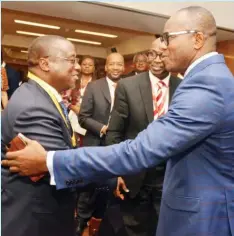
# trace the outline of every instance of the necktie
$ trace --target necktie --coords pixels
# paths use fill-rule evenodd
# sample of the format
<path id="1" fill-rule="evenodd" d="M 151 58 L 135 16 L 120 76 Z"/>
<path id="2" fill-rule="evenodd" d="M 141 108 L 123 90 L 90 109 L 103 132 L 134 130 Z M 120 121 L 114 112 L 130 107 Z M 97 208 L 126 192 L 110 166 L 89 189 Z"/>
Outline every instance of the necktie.
<path id="1" fill-rule="evenodd" d="M 66 106 L 64 102 L 62 101 L 60 102 L 59 102 L 62 109 L 64 115 L 68 124 L 69 128 L 69 131 L 71 135 L 72 133 L 72 129 L 69 118 L 68 113 L 67 107 Z"/>
<path id="2" fill-rule="evenodd" d="M 156 119 L 160 117 L 165 114 L 165 108 L 166 96 L 166 92 L 162 89 L 166 86 L 165 83 L 163 81 L 159 81 L 157 84 L 158 89 L 156 94 L 157 95 L 153 96 L 154 106 L 154 119 Z"/>

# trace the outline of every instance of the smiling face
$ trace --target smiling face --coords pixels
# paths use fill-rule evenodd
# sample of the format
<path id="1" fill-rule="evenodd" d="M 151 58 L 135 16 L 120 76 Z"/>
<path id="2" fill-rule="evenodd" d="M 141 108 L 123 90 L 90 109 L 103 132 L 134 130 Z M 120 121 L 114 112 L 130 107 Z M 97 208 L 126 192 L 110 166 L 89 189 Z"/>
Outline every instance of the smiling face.
<path id="1" fill-rule="evenodd" d="M 49 71 L 51 80 L 53 80 L 56 85 L 56 87 L 60 90 L 66 90 L 75 87 L 75 83 L 78 78 L 78 75 L 80 70 L 80 66 L 77 61 L 76 56 L 76 51 L 74 45 L 68 41 L 63 40 L 59 42 L 59 52 L 57 49 L 50 52 L 54 52 L 48 59 Z"/>
<path id="2" fill-rule="evenodd" d="M 139 54 L 133 59 L 135 59 L 134 62 L 135 70 L 138 72 L 146 71 L 147 69 L 147 59 L 146 55 L 140 54 Z"/>
<path id="3" fill-rule="evenodd" d="M 153 41 L 151 48 L 148 52 L 147 57 L 148 55 L 148 61 L 149 69 L 153 75 L 160 79 L 164 79 L 168 74 L 168 72 L 165 68 L 165 66 L 162 60 L 162 51 L 160 48 L 160 39 L 155 39 L 157 40 Z"/>
<path id="4" fill-rule="evenodd" d="M 114 81 L 118 81 L 121 77 L 124 71 L 124 59 L 122 55 L 118 53 L 111 53 L 107 58 L 105 68 L 106 74 L 108 77 L 110 79 Z"/>

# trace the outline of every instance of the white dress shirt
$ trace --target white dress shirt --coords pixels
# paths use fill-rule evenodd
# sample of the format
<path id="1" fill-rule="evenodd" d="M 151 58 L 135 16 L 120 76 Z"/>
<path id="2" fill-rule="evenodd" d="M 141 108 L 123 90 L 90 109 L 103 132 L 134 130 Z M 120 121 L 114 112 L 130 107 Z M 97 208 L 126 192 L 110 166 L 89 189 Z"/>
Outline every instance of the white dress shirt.
<path id="1" fill-rule="evenodd" d="M 166 113 L 168 111 L 169 103 L 169 82 L 171 74 L 169 72 L 169 75 L 165 78 L 162 80 L 161 80 L 155 76 L 153 75 L 151 71 L 149 71 L 149 75 L 151 83 L 152 89 L 152 93 L 156 95 L 158 91 L 158 87 L 157 85 L 159 81 L 163 81 L 164 82 L 166 86 L 163 86 L 162 89 L 163 94 L 166 94 L 166 99 L 164 105 L 164 109 Z M 156 108 L 157 107 L 154 107 L 154 111 Z M 154 105 L 154 102 L 153 103 Z"/>
<path id="2" fill-rule="evenodd" d="M 111 111 L 112 109 L 114 104 L 115 90 L 117 83 L 113 82 L 112 80 L 107 77 L 106 78 L 108 85 L 110 93 L 111 99 Z"/>
<path id="3" fill-rule="evenodd" d="M 208 53 L 199 58 L 192 63 L 187 69 L 184 75 L 185 78 L 187 74 L 197 65 L 204 60 L 210 57 L 219 54 L 216 52 L 212 52 Z"/>
<path id="4" fill-rule="evenodd" d="M 47 155 L 47 167 L 49 171 L 51 178 L 50 184 L 52 185 L 56 185 L 56 183 L 54 179 L 53 166 L 53 157 L 55 152 L 53 151 L 49 151 Z M 198 64 L 204 60 L 210 57 L 219 54 L 216 52 L 211 52 L 199 58 L 190 65 L 187 69 L 184 75 L 184 77 Z M 159 78 L 156 77 L 149 71 L 150 80 L 154 81 L 155 77 L 157 80 Z M 169 79 L 168 82 L 169 84 Z M 169 98 L 168 101 L 169 103 Z"/>

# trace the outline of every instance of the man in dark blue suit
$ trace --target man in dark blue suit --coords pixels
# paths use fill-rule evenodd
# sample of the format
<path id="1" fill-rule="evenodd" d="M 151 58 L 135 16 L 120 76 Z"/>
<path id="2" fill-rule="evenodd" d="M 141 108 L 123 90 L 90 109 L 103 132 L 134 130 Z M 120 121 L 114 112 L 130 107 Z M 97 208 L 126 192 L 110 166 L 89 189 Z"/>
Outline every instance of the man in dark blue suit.
<path id="1" fill-rule="evenodd" d="M 223 55 L 216 53 L 216 25 L 215 20 L 211 13 L 202 7 L 189 7 L 180 10 L 166 22 L 162 39 L 163 58 L 167 71 L 174 71 L 184 74 L 184 78 L 174 94 L 172 102 L 166 115 L 154 121 L 132 141 L 126 141 L 119 144 L 106 147 L 95 147 L 47 153 L 37 142 L 28 140 L 28 147 L 16 153 L 7 154 L 9 159 L 2 164 L 11 166 L 11 171 L 26 175 L 38 174 L 44 171 L 49 171 L 54 176 L 57 189 L 82 186 L 93 181 L 101 181 L 115 176 L 136 173 L 144 169 L 157 165 L 163 161 L 168 159 L 163 189 L 163 193 L 157 232 L 156 236 L 184 236 L 195 235 L 230 236 L 234 235 L 234 119 L 234 78 L 225 63 Z M 30 158 L 34 154 L 34 159 Z"/>

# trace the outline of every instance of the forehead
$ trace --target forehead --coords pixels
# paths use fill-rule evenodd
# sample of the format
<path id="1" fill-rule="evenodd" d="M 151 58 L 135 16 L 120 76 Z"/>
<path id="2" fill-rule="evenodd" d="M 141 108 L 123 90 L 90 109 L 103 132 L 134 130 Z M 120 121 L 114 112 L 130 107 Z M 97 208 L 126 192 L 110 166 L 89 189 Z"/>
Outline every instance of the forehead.
<path id="1" fill-rule="evenodd" d="M 56 50 L 61 54 L 68 57 L 71 56 L 76 56 L 76 51 L 75 47 L 70 41 L 66 40 L 58 40 L 55 44 Z"/>
<path id="2" fill-rule="evenodd" d="M 151 46 L 151 50 L 153 50 L 157 52 L 158 53 L 162 52 L 162 51 L 160 47 L 160 42 L 161 44 L 160 39 L 156 39 L 155 42 L 154 40 Z"/>
<path id="3" fill-rule="evenodd" d="M 85 58 L 82 62 L 82 64 L 87 63 L 92 63 L 93 64 L 94 63 L 93 59 L 89 58 Z"/>
<path id="4" fill-rule="evenodd" d="M 144 55 L 140 54 L 136 56 L 136 60 L 137 59 L 145 60 L 144 59 L 146 60 L 146 57 Z"/>
<path id="5" fill-rule="evenodd" d="M 106 64 L 117 62 L 119 62 L 123 63 L 124 61 L 123 57 L 119 54 L 111 54 L 113 55 L 109 55 L 107 59 Z"/>
<path id="6" fill-rule="evenodd" d="M 180 12 L 170 18 L 166 23 L 164 27 L 164 32 L 175 32 L 185 30 L 191 30 L 187 27 L 189 23 L 189 16 L 184 12 Z"/>

